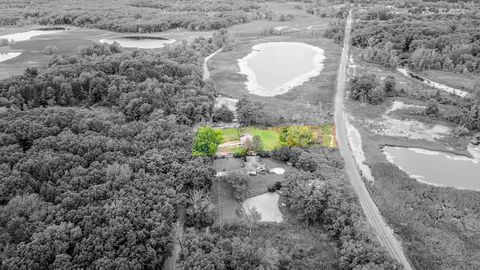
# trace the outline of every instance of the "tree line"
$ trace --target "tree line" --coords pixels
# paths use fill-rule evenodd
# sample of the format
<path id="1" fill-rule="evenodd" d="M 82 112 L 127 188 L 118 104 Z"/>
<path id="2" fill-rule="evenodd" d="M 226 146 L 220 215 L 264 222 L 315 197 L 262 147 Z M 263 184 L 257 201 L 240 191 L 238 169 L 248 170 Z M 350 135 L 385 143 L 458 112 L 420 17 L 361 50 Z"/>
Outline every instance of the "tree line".
<path id="1" fill-rule="evenodd" d="M 255 4 L 249 1 L 235 1 L 231 0 L 213 1 L 202 0 L 192 1 L 155 1 L 147 0 L 136 2 L 126 0 L 116 1 L 107 0 L 72 3 L 66 9 L 62 1 L 31 2 L 23 0 L 17 2 L 0 4 L 1 9 L 0 26 L 19 26 L 27 24 L 56 25 L 69 25 L 102 29 L 119 32 L 131 32 L 140 33 L 159 32 L 177 28 L 182 28 L 195 31 L 201 31 L 218 30 L 232 25 L 260 19 L 273 19 L 273 13 L 265 5 Z"/>

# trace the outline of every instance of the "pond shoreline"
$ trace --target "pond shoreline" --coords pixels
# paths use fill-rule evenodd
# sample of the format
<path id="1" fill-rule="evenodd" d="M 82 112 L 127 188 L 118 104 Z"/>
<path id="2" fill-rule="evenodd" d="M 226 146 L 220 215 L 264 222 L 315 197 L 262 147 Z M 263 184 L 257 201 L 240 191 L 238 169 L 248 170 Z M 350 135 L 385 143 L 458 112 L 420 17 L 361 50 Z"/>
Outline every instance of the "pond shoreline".
<path id="1" fill-rule="evenodd" d="M 452 154 L 446 152 L 425 150 L 421 148 L 409 147 L 388 146 L 382 148 L 382 152 L 390 163 L 396 166 L 413 178 L 422 183 L 435 186 L 444 187 L 449 187 L 461 190 L 480 191 L 480 187 L 478 181 L 474 180 L 475 176 L 480 171 L 479 160 L 461 155 Z M 436 169 L 432 170 L 434 166 Z"/>
<path id="2" fill-rule="evenodd" d="M 239 74 L 245 75 L 248 79 L 245 83 L 247 89 L 250 94 L 267 97 L 271 97 L 284 94 L 286 93 L 295 87 L 299 86 L 306 82 L 312 78 L 318 76 L 324 68 L 325 53 L 323 49 L 305 43 L 297 42 L 265 42 L 253 46 L 250 53 L 237 61 L 240 69 Z M 273 89 L 267 89 L 258 82 L 257 74 L 253 71 L 248 62 L 262 53 L 274 47 L 278 47 L 280 46 L 301 46 L 314 51 L 315 53 L 311 60 L 313 67 L 310 71 L 299 75 L 285 82 L 281 85 Z"/>

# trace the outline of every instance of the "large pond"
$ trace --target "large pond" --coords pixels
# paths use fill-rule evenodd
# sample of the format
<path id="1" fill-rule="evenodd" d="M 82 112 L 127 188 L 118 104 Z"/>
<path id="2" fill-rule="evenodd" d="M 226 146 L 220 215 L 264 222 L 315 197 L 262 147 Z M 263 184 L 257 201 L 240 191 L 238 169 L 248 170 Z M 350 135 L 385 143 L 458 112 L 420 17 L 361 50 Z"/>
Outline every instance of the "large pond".
<path id="1" fill-rule="evenodd" d="M 18 56 L 22 53 L 19 52 L 5 52 L 7 53 L 0 52 L 0 62 L 6 61 Z"/>
<path id="2" fill-rule="evenodd" d="M 261 216 L 260 221 L 267 222 L 282 222 L 283 218 L 278 205 L 279 195 L 278 193 L 272 193 L 268 192 L 270 193 L 265 193 L 248 199 L 243 202 L 243 206 L 247 213 L 250 213 L 251 209 L 255 208 L 256 212 L 258 212 Z"/>
<path id="3" fill-rule="evenodd" d="M 480 190 L 480 165 L 478 161 L 464 156 L 457 155 L 441 152 L 432 151 L 416 148 L 392 147 L 386 146 L 383 150 L 389 161 L 398 166 L 407 173 L 418 180 L 425 183 L 441 186 L 455 187 L 461 189 Z"/>
<path id="4" fill-rule="evenodd" d="M 243 58 L 239 60 L 240 73 L 247 76 L 246 86 L 250 93 L 261 96 L 273 96 L 286 93 L 294 87 L 302 84 L 311 78 L 319 75 L 324 66 L 323 64 L 324 56 L 324 50 L 320 48 L 303 43 L 291 42 L 271 42 L 256 45 L 252 47 L 252 52 Z"/>
<path id="5" fill-rule="evenodd" d="M 134 36 L 130 37 L 122 37 L 110 39 L 101 39 L 99 42 L 111 44 L 115 42 L 119 43 L 120 46 L 129 48 L 150 49 L 161 48 L 168 44 L 174 43 L 176 40 L 171 39 L 156 37 L 143 37 Z"/>
<path id="6" fill-rule="evenodd" d="M 12 40 L 16 42 L 28 40 L 33 37 L 43 35 L 53 34 L 65 31 L 63 30 L 56 29 L 54 30 L 34 30 L 26 32 L 17 33 L 1 36 L 0 35 L 0 39 L 7 39 L 8 41 L 12 41 Z"/>

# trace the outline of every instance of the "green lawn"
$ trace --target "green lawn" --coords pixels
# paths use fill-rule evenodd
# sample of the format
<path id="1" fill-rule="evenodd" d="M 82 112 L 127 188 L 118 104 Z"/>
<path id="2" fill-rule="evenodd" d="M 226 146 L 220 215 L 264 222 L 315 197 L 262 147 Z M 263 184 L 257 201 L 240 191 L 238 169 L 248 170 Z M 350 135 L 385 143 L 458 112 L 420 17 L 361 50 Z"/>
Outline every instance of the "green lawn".
<path id="1" fill-rule="evenodd" d="M 274 130 L 270 129 L 265 129 L 267 130 L 255 128 L 248 128 L 243 131 L 243 133 L 247 133 L 253 136 L 257 136 L 256 135 L 260 136 L 263 144 L 264 150 L 269 151 L 275 150 L 281 146 L 281 143 L 279 137 L 279 133 Z"/>
<path id="2" fill-rule="evenodd" d="M 223 129 L 220 129 L 223 139 L 223 143 L 227 142 L 238 141 L 240 140 L 240 133 L 239 129 L 235 128 L 227 128 Z"/>
<path id="3" fill-rule="evenodd" d="M 241 136 L 247 134 L 253 136 L 260 135 L 263 145 L 265 151 L 271 151 L 281 147 L 281 143 L 279 137 L 280 128 L 276 127 L 267 129 L 263 129 L 254 127 L 248 127 L 246 128 L 233 128 L 217 129 L 221 131 L 223 138 L 223 143 L 239 141 Z M 334 139 L 333 145 L 331 145 L 332 139 L 331 135 L 335 137 L 334 130 L 334 125 L 330 124 L 327 124 L 319 126 L 308 126 L 313 132 L 318 141 L 314 144 L 325 146 L 323 147 L 336 147 L 336 142 Z M 232 151 L 238 148 L 237 146 L 230 146 Z M 225 152 L 225 149 L 222 151 Z"/>

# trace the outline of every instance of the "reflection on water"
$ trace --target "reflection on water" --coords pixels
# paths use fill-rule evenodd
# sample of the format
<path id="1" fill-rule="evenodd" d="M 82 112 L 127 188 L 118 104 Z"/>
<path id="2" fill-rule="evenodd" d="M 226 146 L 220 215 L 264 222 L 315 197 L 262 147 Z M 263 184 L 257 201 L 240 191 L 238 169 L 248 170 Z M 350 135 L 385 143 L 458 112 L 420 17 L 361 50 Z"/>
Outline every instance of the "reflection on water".
<path id="1" fill-rule="evenodd" d="M 389 161 L 398 166 L 413 177 L 422 182 L 435 185 L 453 187 L 463 189 L 480 190 L 480 163 L 476 160 L 463 156 L 440 152 L 426 150 L 415 148 L 393 147 L 386 146 L 383 150 Z"/>
<path id="2" fill-rule="evenodd" d="M 1 36 L 0 35 L 0 39 L 6 39 L 10 41 L 14 40 L 16 42 L 28 40 L 33 37 L 43 35 L 45 35 L 52 34 L 62 32 L 65 30 L 34 30 L 26 32 L 18 33 L 17 33 Z"/>
<path id="3" fill-rule="evenodd" d="M 265 193 L 248 199 L 243 202 L 243 206 L 247 213 L 253 208 L 261 215 L 260 221 L 269 222 L 282 222 L 283 218 L 278 205 L 279 195 L 278 193 Z"/>
<path id="4" fill-rule="evenodd" d="M 120 46 L 130 48 L 148 49 L 161 48 L 168 44 L 172 44 L 176 41 L 172 39 L 159 38 L 143 37 L 145 38 L 139 37 L 120 37 L 122 38 L 106 39 L 101 39 L 99 42 L 111 44 L 115 42 L 119 43 Z"/>
<path id="5" fill-rule="evenodd" d="M 247 80 L 246 84 L 249 92 L 256 95 L 263 96 L 273 96 L 286 93 L 292 88 L 301 84 L 313 77 L 319 75 L 323 67 L 324 53 L 323 49 L 302 43 L 292 42 L 271 42 L 254 45 L 250 54 L 239 60 L 240 73 L 247 76 Z"/>
<path id="6" fill-rule="evenodd" d="M 13 52 L 1 53 L 0 51 L 0 62 L 6 61 L 18 56 L 22 53 L 19 52 Z"/>

